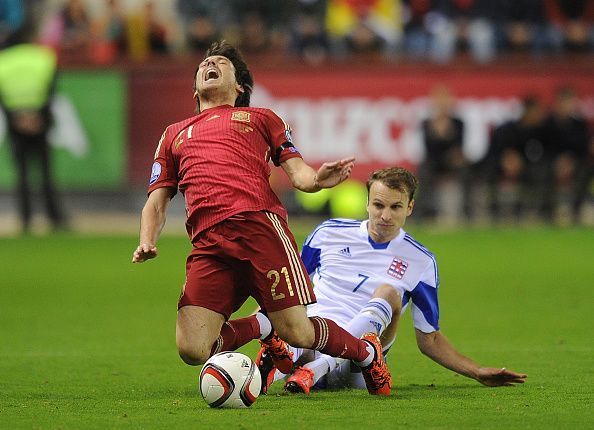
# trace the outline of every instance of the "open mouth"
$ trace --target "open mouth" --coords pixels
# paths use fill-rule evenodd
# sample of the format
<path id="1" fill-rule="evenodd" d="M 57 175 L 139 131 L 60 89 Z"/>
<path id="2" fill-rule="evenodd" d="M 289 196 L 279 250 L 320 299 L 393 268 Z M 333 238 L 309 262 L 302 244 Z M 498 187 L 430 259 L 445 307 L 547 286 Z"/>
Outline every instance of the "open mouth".
<path id="1" fill-rule="evenodd" d="M 208 69 L 205 74 L 205 81 L 208 81 L 212 79 L 218 79 L 219 77 L 219 73 L 217 69 L 211 68 L 212 69 Z"/>

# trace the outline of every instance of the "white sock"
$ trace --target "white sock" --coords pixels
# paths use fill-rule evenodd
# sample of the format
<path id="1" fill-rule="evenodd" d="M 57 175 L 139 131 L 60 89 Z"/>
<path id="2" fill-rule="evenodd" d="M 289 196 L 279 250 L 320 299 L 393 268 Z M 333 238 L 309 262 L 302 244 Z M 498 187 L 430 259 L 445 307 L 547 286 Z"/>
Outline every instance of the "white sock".
<path id="1" fill-rule="evenodd" d="M 320 357 L 313 361 L 305 364 L 303 367 L 312 370 L 314 374 L 313 384 L 317 383 L 320 378 L 334 370 L 337 366 L 337 362 L 335 358 L 327 355 L 323 353 Z"/>
<path id="2" fill-rule="evenodd" d="M 259 312 L 258 311 L 255 315 L 260 327 L 260 339 L 264 339 L 269 336 L 272 332 L 272 326 L 270 321 L 263 313 Z"/>
<path id="3" fill-rule="evenodd" d="M 289 351 L 293 353 L 293 362 L 297 361 L 301 356 L 303 354 L 304 350 L 303 348 L 295 347 L 288 345 L 288 347 Z"/>
<path id="4" fill-rule="evenodd" d="M 392 308 L 386 300 L 381 298 L 372 298 L 347 325 L 345 329 L 354 336 L 359 338 L 364 334 L 370 332 L 376 333 L 379 336 L 391 322 L 392 316 Z"/>

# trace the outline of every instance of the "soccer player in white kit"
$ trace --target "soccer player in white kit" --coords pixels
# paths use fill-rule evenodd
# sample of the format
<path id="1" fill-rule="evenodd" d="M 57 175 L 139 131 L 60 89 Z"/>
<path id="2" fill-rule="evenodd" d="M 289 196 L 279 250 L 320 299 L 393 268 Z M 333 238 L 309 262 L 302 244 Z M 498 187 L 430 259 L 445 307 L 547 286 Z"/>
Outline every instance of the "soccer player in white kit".
<path id="1" fill-rule="evenodd" d="M 439 329 L 439 308 L 438 299 L 439 275 L 435 256 L 402 229 L 408 216 L 412 213 L 417 182 L 416 178 L 406 169 L 396 167 L 374 171 L 367 182 L 369 219 L 362 221 L 332 218 L 318 226 L 305 241 L 302 251 L 302 259 L 312 279 L 318 302 L 308 306 L 308 316 L 330 318 L 358 338 L 370 331 L 380 336 L 385 356 L 395 340 L 399 317 L 407 308 L 411 308 L 419 349 L 440 365 L 490 386 L 509 385 L 524 382 L 526 376 L 503 368 L 483 367 L 456 351 Z M 287 391 L 308 393 L 314 384 L 319 388 L 365 388 L 365 383 L 359 370 L 347 360 L 333 358 L 315 351 L 291 348 L 296 367 L 286 380 L 285 387 Z M 275 369 L 262 348 L 257 360 L 264 381 L 263 392 L 266 392 L 271 383 L 286 376 Z"/>

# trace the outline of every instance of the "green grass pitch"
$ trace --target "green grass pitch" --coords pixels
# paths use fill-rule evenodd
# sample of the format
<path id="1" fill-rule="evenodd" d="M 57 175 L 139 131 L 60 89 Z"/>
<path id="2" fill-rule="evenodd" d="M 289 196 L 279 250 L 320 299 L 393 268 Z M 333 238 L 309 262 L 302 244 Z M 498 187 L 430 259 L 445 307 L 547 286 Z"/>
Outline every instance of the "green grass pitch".
<path id="1" fill-rule="evenodd" d="M 174 335 L 176 303 L 184 275 L 185 256 L 189 248 L 186 237 L 162 237 L 159 259 L 137 266 L 129 263 L 137 238 L 67 235 L 0 239 L 0 429 L 149 429 L 196 428 L 207 429 L 398 428 L 464 428 L 573 429 L 594 427 L 594 311 L 594 231 L 590 229 L 508 228 L 449 232 L 428 231 L 415 226 L 409 231 L 436 254 L 440 267 L 441 282 L 440 295 L 442 330 L 460 351 L 485 365 L 503 366 L 529 374 L 526 385 L 491 389 L 441 368 L 418 352 L 408 311 L 399 327 L 399 336 L 389 358 L 394 381 L 393 397 L 378 399 L 358 390 L 315 392 L 309 396 L 284 394 L 280 383 L 247 410 L 216 410 L 208 408 L 198 395 L 197 382 L 198 369 L 183 364 L 176 354 Z M 254 358 L 258 347 L 254 341 L 241 350 Z M 307 231 L 296 228 L 298 243 Z"/>

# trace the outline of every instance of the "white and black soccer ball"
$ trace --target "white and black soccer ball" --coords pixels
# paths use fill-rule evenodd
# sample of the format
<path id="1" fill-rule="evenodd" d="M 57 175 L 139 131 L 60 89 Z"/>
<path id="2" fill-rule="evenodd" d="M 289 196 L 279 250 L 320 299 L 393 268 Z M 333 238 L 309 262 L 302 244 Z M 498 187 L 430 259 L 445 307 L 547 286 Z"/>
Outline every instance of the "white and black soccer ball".
<path id="1" fill-rule="evenodd" d="M 217 408 L 245 408 L 251 406 L 256 400 L 261 390 L 261 376 L 258 368 L 248 356 L 237 352 L 222 352 L 213 356 L 204 364 L 200 374 L 199 381 L 201 395 L 209 406 Z"/>

